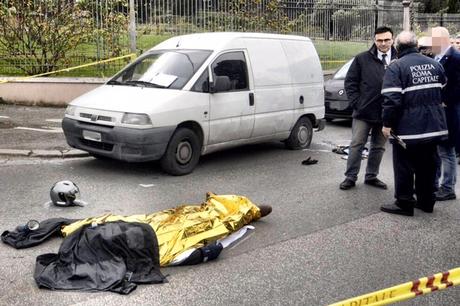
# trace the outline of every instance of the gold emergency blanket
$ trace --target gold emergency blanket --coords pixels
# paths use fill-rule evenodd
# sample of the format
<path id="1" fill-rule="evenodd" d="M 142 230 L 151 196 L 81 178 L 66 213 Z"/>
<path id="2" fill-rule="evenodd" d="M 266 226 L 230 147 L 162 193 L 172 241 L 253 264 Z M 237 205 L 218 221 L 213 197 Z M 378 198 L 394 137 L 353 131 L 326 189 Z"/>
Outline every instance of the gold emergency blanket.
<path id="1" fill-rule="evenodd" d="M 124 216 L 109 214 L 98 217 L 84 219 L 63 227 L 61 230 L 63 236 L 67 236 L 84 225 L 98 223 L 96 224 L 118 221 L 148 223 L 152 227 L 156 234 L 158 240 L 161 266 L 167 266 L 178 255 L 191 248 L 198 248 L 209 242 L 226 236 L 255 220 L 259 219 L 261 216 L 259 208 L 255 205 L 246 197 L 234 195 L 216 195 L 208 193 L 205 202 L 200 205 L 184 205 L 174 208 L 146 215 L 140 215 Z"/>

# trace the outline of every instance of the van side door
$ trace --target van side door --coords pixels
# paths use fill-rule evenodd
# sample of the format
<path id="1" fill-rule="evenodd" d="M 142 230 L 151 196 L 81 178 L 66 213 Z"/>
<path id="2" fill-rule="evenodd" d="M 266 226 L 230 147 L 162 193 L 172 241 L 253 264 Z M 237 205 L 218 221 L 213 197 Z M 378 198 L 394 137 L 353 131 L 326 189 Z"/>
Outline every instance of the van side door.
<path id="1" fill-rule="evenodd" d="M 211 78 L 210 79 L 210 126 L 208 142 L 209 145 L 243 139 L 247 139 L 251 137 L 254 125 L 254 95 L 250 88 L 246 55 L 245 51 L 241 50 L 237 51 L 231 51 L 220 54 L 213 62 L 210 67 Z"/>
<path id="2" fill-rule="evenodd" d="M 254 89 L 256 97 L 256 103 L 255 124 L 253 133 L 253 137 L 259 137 L 281 135 L 288 133 L 293 124 L 294 114 L 294 102 L 290 71 L 288 62 L 280 40 L 274 39 L 267 39 L 249 38 L 245 40 L 254 79 Z"/>

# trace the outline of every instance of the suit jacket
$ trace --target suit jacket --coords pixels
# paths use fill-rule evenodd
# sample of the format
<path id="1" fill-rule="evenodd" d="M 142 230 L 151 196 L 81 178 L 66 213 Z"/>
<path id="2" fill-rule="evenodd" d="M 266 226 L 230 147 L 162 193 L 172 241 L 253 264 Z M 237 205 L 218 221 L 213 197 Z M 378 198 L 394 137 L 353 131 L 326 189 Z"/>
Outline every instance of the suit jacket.
<path id="1" fill-rule="evenodd" d="M 353 61 L 347 73 L 344 84 L 346 92 L 350 102 L 350 105 L 353 109 L 353 118 L 373 123 L 382 123 L 382 109 L 383 97 L 381 94 L 382 82 L 385 71 L 385 67 L 381 60 L 377 56 L 378 52 L 374 43 L 370 49 L 357 55 Z M 392 60 L 395 59 L 397 52 L 392 46 Z"/>
<path id="2" fill-rule="evenodd" d="M 460 152 L 460 52 L 453 47 L 450 47 L 440 61 L 444 68 L 447 78 L 447 84 L 443 91 L 443 102 L 447 105 L 446 109 L 446 116 L 449 133 L 449 141 L 451 145 L 455 145 L 457 152 Z"/>

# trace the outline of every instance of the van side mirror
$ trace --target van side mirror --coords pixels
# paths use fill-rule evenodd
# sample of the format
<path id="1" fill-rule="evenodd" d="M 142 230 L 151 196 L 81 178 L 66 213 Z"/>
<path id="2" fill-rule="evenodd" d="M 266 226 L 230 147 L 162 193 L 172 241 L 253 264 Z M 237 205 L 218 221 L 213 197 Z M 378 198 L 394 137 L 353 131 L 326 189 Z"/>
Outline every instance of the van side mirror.
<path id="1" fill-rule="evenodd" d="M 211 93 L 211 94 L 216 92 L 215 89 L 215 85 L 213 81 L 209 81 L 208 84 L 208 92 Z"/>
<path id="2" fill-rule="evenodd" d="M 214 81 L 209 83 L 209 91 L 210 93 L 214 93 L 223 92 L 231 90 L 232 86 L 232 84 L 228 76 L 214 76 Z"/>

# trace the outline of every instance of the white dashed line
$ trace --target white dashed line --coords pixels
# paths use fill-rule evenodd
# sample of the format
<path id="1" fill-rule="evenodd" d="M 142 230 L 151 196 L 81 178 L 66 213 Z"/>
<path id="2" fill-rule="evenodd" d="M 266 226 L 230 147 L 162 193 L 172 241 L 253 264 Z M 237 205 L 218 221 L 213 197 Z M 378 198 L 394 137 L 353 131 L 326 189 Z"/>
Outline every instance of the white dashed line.
<path id="1" fill-rule="evenodd" d="M 60 123 L 62 122 L 62 119 L 46 119 L 47 122 Z"/>
<path id="2" fill-rule="evenodd" d="M 26 130 L 42 132 L 49 133 L 63 133 L 62 128 L 58 128 L 44 129 L 33 128 L 25 127 L 15 127 L 14 129 Z"/>

